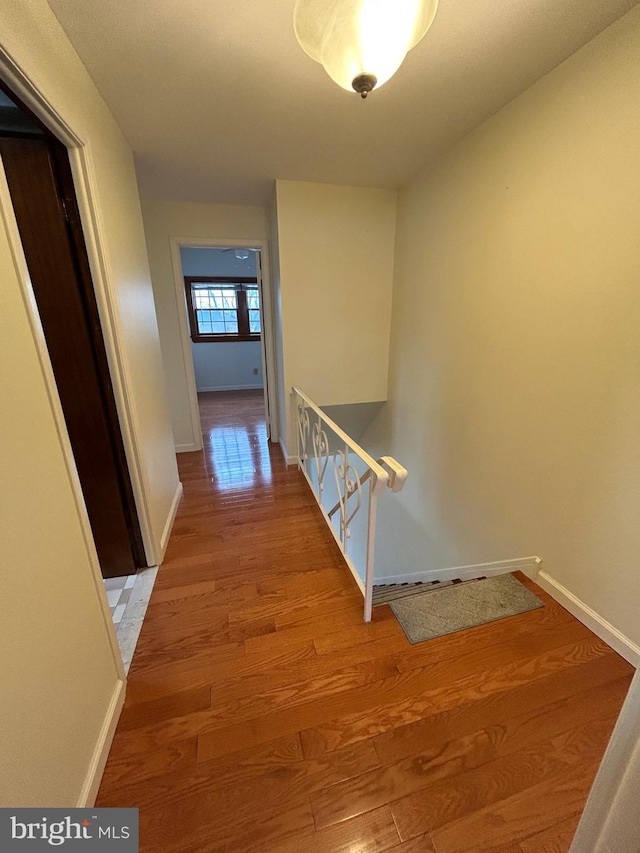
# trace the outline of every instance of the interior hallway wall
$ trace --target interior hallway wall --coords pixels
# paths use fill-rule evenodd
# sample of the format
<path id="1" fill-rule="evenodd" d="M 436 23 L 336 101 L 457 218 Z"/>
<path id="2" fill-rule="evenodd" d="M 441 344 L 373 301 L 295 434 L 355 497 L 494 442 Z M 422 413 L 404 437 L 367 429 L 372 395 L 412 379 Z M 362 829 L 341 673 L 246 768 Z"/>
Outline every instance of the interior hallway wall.
<path id="1" fill-rule="evenodd" d="M 187 380 L 187 367 L 183 350 L 171 254 L 171 239 L 246 241 L 247 245 L 268 240 L 266 209 L 257 206 L 219 205 L 151 201 L 143 200 L 142 208 L 160 336 L 175 446 L 179 450 L 191 449 L 197 441 L 191 417 Z"/>
<path id="2" fill-rule="evenodd" d="M 124 695 L 123 675 L 114 651 L 115 640 L 96 560 L 74 467 L 67 464 L 68 437 L 59 431 L 19 284 L 23 276 L 10 252 L 1 217 L 12 217 L 10 201 L 4 194 L 0 203 L 0 387 L 4 406 L 0 426 L 0 464 L 3 498 L 0 541 L 0 643 L 2 650 L 0 665 L 0 806 L 71 806 L 91 803 Z M 116 339 L 131 432 L 139 466 L 136 472 L 147 503 L 150 543 L 159 554 L 179 484 L 171 437 L 156 321 L 132 156 L 123 136 L 45 0 L 5 0 L 0 11 L 0 50 L 56 111 L 86 147 L 105 268 L 99 277 L 101 306 Z"/>
<path id="3" fill-rule="evenodd" d="M 271 218 L 278 235 L 278 263 L 276 291 L 279 300 L 282 347 L 283 386 L 288 394 L 292 385 L 297 385 L 321 406 L 386 401 L 387 389 L 396 210 L 396 191 L 276 180 L 276 209 Z M 295 433 L 293 418 L 288 417 L 287 453 L 294 453 Z M 281 400 L 281 409 L 288 405 Z"/>
<path id="4" fill-rule="evenodd" d="M 0 645 L 2 652 L 0 663 L 0 767 L 0 806 L 76 806 L 113 699 L 123 689 L 110 641 L 96 578 L 73 489 L 75 474 L 67 469 L 63 439 L 58 434 L 22 295 L 16 266 L 0 216 L 0 386 L 4 404 L 0 427 L 0 469 L 2 473 L 2 511 L 0 515 Z"/>
<path id="5" fill-rule="evenodd" d="M 640 278 L 640 113 L 637 94 L 640 75 L 640 7 L 635 8 L 464 140 L 432 170 L 410 184 L 400 195 L 390 370 L 390 401 L 369 434 L 369 444 L 380 443 L 410 469 L 407 486 L 387 504 L 398 511 L 388 526 L 390 553 L 403 554 L 403 571 L 421 571 L 539 554 L 551 584 L 562 586 L 634 643 L 639 645 L 640 463 Z"/>

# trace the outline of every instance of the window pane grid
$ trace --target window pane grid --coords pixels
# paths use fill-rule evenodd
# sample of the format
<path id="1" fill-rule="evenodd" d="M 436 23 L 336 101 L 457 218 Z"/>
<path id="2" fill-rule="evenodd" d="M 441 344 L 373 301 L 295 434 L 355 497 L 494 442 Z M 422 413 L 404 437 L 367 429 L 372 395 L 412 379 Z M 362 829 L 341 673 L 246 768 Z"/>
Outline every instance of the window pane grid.
<path id="1" fill-rule="evenodd" d="M 260 319 L 260 314 L 259 310 L 249 309 L 249 329 L 252 334 L 258 334 L 261 332 Z"/>
<path id="2" fill-rule="evenodd" d="M 217 337 L 246 339 L 248 335 L 257 336 L 261 335 L 260 300 L 257 284 L 245 283 L 207 283 L 185 278 L 185 282 L 189 294 L 192 307 L 191 315 L 194 336 L 194 340 Z"/>
<path id="3" fill-rule="evenodd" d="M 247 287 L 246 291 L 248 312 L 249 316 L 249 331 L 253 334 L 260 334 L 261 330 L 259 303 L 259 292 L 257 286 L 253 287 Z"/>
<path id="4" fill-rule="evenodd" d="M 238 334 L 238 320 L 236 311 L 226 310 L 196 310 L 196 317 L 199 333 L 204 334 L 223 334 L 227 333 Z"/>

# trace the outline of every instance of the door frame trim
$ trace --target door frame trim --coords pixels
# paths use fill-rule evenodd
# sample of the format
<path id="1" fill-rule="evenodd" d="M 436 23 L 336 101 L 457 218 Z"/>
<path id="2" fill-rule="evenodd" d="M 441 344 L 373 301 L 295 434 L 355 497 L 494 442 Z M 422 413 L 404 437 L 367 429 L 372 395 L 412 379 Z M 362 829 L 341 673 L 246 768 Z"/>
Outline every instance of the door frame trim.
<path id="1" fill-rule="evenodd" d="M 0 158 L 0 227 L 4 227 L 20 287 L 48 396 L 55 428 L 63 455 L 75 503 L 83 538 L 112 652 L 118 683 L 126 683 L 126 676 L 111 613 L 106 594 L 94 540 L 60 400 L 30 278 L 3 165 Z"/>
<path id="2" fill-rule="evenodd" d="M 270 273 L 268 240 L 207 238 L 199 237 L 174 237 L 170 238 L 171 259 L 177 311 L 180 333 L 193 440 L 193 444 L 189 446 L 180 445 L 176 447 L 176 452 L 195 451 L 201 450 L 203 445 L 190 331 L 180 250 L 182 247 L 211 248 L 246 248 L 260 250 L 262 262 L 261 274 L 262 284 L 262 316 L 264 321 L 263 342 L 266 369 L 263 373 L 269 405 L 269 426 L 270 440 L 277 443 L 279 438 L 279 427 L 277 415 L 277 381 L 273 314 L 274 307 Z"/>
<path id="3" fill-rule="evenodd" d="M 157 565 L 161 557 L 153 533 L 151 508 L 148 501 L 149 485 L 139 450 L 139 439 L 135 425 L 129 379 L 121 353 L 121 336 L 110 283 L 111 279 L 105 247 L 106 242 L 98 204 L 94 169 L 90 145 L 78 136 L 8 52 L 0 45 L 0 76 L 17 96 L 67 149 L 74 182 L 76 196 L 98 309 L 119 421 L 141 533 L 148 565 Z M 30 314 L 36 309 L 32 302 L 27 300 Z M 47 382 L 53 381 L 53 377 L 45 371 Z"/>

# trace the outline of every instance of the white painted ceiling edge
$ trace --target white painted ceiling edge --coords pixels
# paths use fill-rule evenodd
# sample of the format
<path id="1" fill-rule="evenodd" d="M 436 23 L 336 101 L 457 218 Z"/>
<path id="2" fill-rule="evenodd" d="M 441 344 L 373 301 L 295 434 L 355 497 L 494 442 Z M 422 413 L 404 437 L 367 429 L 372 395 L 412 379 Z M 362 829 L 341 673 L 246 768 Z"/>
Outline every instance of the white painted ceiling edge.
<path id="1" fill-rule="evenodd" d="M 134 151 L 142 197 L 155 200 L 242 204 L 266 204 L 275 178 L 323 183 L 388 188 L 397 188 L 634 6 L 638 0 L 462 0 L 441 0 L 434 24 L 391 81 L 365 101 L 339 88 L 296 42 L 292 21 L 294 0 L 184 0 L 179 4 L 159 4 L 156 0 L 116 1 L 104 4 L 75 0 L 48 0 Z"/>

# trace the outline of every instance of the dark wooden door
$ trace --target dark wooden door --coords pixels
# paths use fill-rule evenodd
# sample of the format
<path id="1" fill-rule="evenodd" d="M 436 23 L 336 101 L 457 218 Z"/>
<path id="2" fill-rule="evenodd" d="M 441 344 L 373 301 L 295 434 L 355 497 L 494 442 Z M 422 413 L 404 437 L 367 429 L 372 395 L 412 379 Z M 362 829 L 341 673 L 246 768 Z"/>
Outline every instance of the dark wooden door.
<path id="1" fill-rule="evenodd" d="M 0 150 L 31 279 L 103 575 L 109 577 L 130 574 L 146 563 L 110 378 L 95 296 L 74 191 L 67 151 L 61 144 L 47 138 L 0 138 Z"/>

